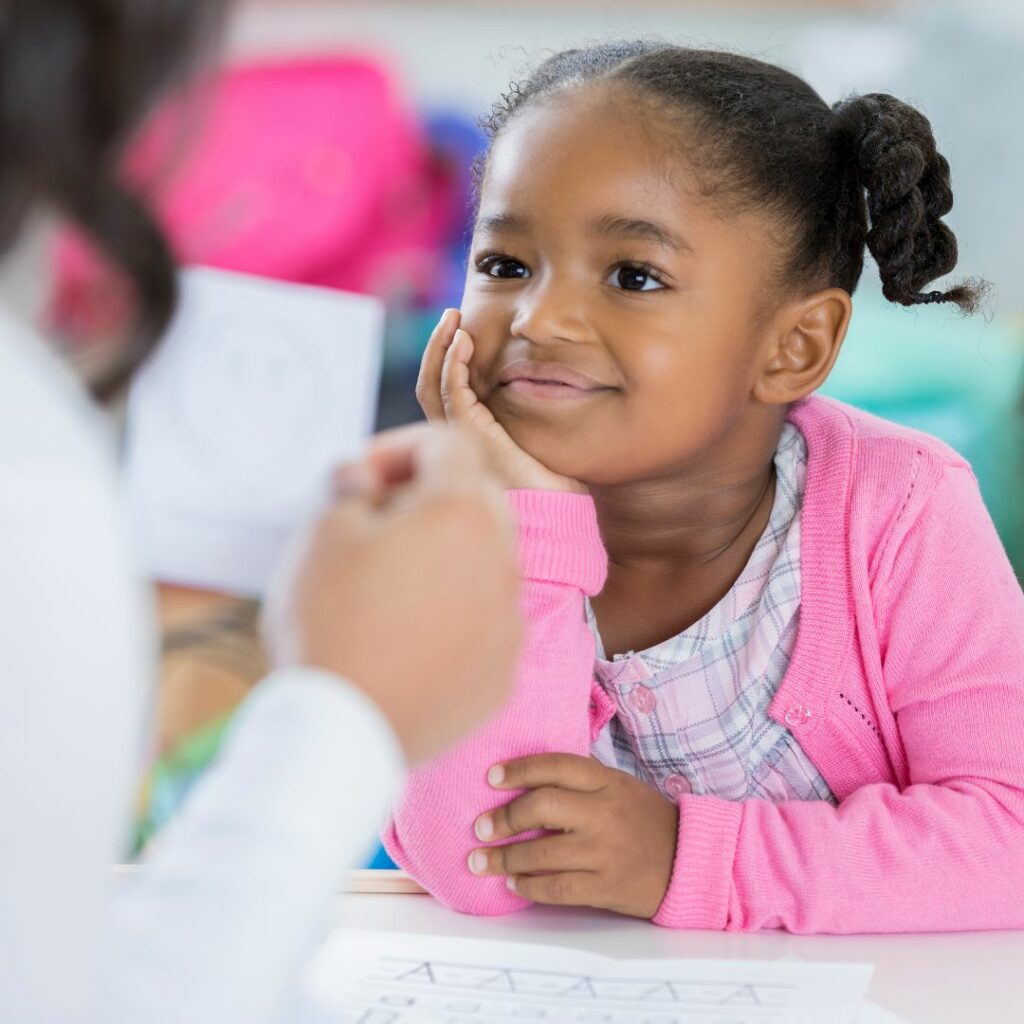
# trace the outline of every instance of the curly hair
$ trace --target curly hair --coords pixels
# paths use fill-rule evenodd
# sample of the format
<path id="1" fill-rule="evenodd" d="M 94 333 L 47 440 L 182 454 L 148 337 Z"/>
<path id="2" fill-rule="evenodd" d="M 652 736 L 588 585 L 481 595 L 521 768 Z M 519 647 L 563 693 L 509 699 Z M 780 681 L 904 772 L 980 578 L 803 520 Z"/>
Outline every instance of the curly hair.
<path id="1" fill-rule="evenodd" d="M 639 104 L 653 104 L 660 114 L 680 122 L 687 139 L 687 155 L 704 194 L 737 207 L 761 207 L 779 215 L 791 229 L 783 274 L 789 283 L 835 285 L 853 294 L 862 273 L 866 247 L 877 263 L 886 299 L 907 306 L 950 301 L 966 312 L 975 312 L 985 291 L 985 282 L 965 281 L 944 290 L 924 290 L 928 284 L 952 271 L 957 261 L 956 237 L 941 219 L 953 207 L 949 164 L 938 151 L 929 121 L 922 113 L 887 94 L 853 96 L 831 107 L 803 80 L 782 68 L 737 54 L 639 40 L 613 42 L 560 52 L 540 64 L 528 79 L 514 83 L 481 121 L 492 143 L 521 110 L 578 86 L 598 82 L 627 90 Z M 478 185 L 486 171 L 487 153 L 476 164 Z"/>
<path id="2" fill-rule="evenodd" d="M 0 225 L 0 254 L 14 243 L 28 214 L 45 207 L 75 223 L 129 278 L 134 287 L 137 313 L 135 331 L 114 365 L 92 387 L 100 400 L 116 392 L 148 353 L 170 319 L 177 299 L 175 263 L 167 244 L 141 197 L 126 188 L 118 172 L 121 154 L 128 137 L 164 89 L 183 73 L 201 48 L 218 37 L 225 0 L 0 0 Z"/>

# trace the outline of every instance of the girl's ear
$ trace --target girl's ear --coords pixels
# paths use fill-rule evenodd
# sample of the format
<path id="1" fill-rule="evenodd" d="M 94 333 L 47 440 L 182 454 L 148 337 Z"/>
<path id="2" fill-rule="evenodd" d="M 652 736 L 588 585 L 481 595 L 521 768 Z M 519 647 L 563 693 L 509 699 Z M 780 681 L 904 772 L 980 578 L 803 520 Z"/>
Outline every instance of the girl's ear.
<path id="1" fill-rule="evenodd" d="M 846 334 L 852 312 L 851 296 L 843 289 L 829 288 L 804 297 L 784 307 L 775 319 L 776 327 L 768 356 L 754 385 L 753 397 L 764 404 L 788 404 L 802 399 L 820 387 L 832 369 Z"/>

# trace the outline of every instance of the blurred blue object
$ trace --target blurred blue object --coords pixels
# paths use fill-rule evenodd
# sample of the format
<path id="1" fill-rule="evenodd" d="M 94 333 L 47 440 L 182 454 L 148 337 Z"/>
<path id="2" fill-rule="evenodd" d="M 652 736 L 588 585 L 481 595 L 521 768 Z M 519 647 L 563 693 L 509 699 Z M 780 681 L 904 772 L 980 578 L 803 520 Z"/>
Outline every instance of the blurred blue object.
<path id="1" fill-rule="evenodd" d="M 453 259 L 455 272 L 450 295 L 453 305 L 461 299 L 464 265 L 469 247 L 474 205 L 474 187 L 472 170 L 478 157 L 486 149 L 487 139 L 476 120 L 457 110 L 440 110 L 426 114 L 426 130 L 429 144 L 437 158 L 444 160 L 450 168 L 454 181 L 454 188 L 463 217 L 458 229 L 450 238 L 449 252 Z"/>
<path id="2" fill-rule="evenodd" d="M 393 869 L 398 867 L 388 855 L 381 845 L 371 860 L 366 866 L 372 869 Z"/>
<path id="3" fill-rule="evenodd" d="M 1013 322 L 965 317 L 938 306 L 903 309 L 870 292 L 857 296 L 852 324 L 840 359 L 822 392 L 885 418 L 933 434 L 952 446 L 971 463 L 994 521 L 1020 578 L 1024 571 L 1024 330 Z"/>
<path id="4" fill-rule="evenodd" d="M 401 302 L 394 294 L 389 305 L 386 329 L 383 376 L 378 408 L 377 429 L 384 429 L 407 423 L 421 416 L 413 393 L 421 356 L 431 333 L 444 308 L 460 306 L 473 224 L 474 200 L 472 173 L 473 164 L 486 145 L 485 135 L 474 119 L 457 110 L 438 110 L 423 112 L 422 117 L 436 173 L 444 183 L 444 193 L 448 198 L 446 232 L 434 282 L 426 300 Z"/>

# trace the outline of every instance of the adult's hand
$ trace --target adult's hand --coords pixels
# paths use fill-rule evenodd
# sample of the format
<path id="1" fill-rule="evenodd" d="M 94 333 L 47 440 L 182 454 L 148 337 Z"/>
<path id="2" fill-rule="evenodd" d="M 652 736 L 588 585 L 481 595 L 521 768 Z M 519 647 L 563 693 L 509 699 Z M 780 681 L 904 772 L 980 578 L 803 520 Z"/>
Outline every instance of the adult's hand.
<path id="1" fill-rule="evenodd" d="M 345 468 L 336 476 L 336 499 L 315 523 L 294 540 L 283 561 L 265 607 L 264 630 L 270 655 L 276 665 L 303 665 L 327 669 L 363 690 L 390 720 L 411 763 L 435 755 L 497 710 L 511 687 L 521 630 L 517 605 L 518 582 L 512 525 L 500 487 L 486 469 L 480 444 L 464 431 L 423 425 L 382 436 L 364 459 Z"/>

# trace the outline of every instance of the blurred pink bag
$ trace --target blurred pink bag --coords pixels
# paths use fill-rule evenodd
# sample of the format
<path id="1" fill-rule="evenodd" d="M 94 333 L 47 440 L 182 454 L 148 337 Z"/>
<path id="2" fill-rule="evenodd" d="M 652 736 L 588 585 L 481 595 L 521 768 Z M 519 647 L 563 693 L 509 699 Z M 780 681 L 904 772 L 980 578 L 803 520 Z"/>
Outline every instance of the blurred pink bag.
<path id="1" fill-rule="evenodd" d="M 182 264 L 200 264 L 291 281 L 387 296 L 399 291 L 404 298 L 430 292 L 438 251 L 462 212 L 454 208 L 447 177 L 435 169 L 419 125 L 403 103 L 387 71 L 369 59 L 341 56 L 247 65 L 225 70 L 162 107 L 150 120 L 127 154 L 126 175 L 151 200 Z M 69 232 L 58 241 L 52 323 L 57 330 L 73 339 L 115 329 L 124 311 L 123 285 L 104 272 L 102 263 L 79 237 Z"/>

